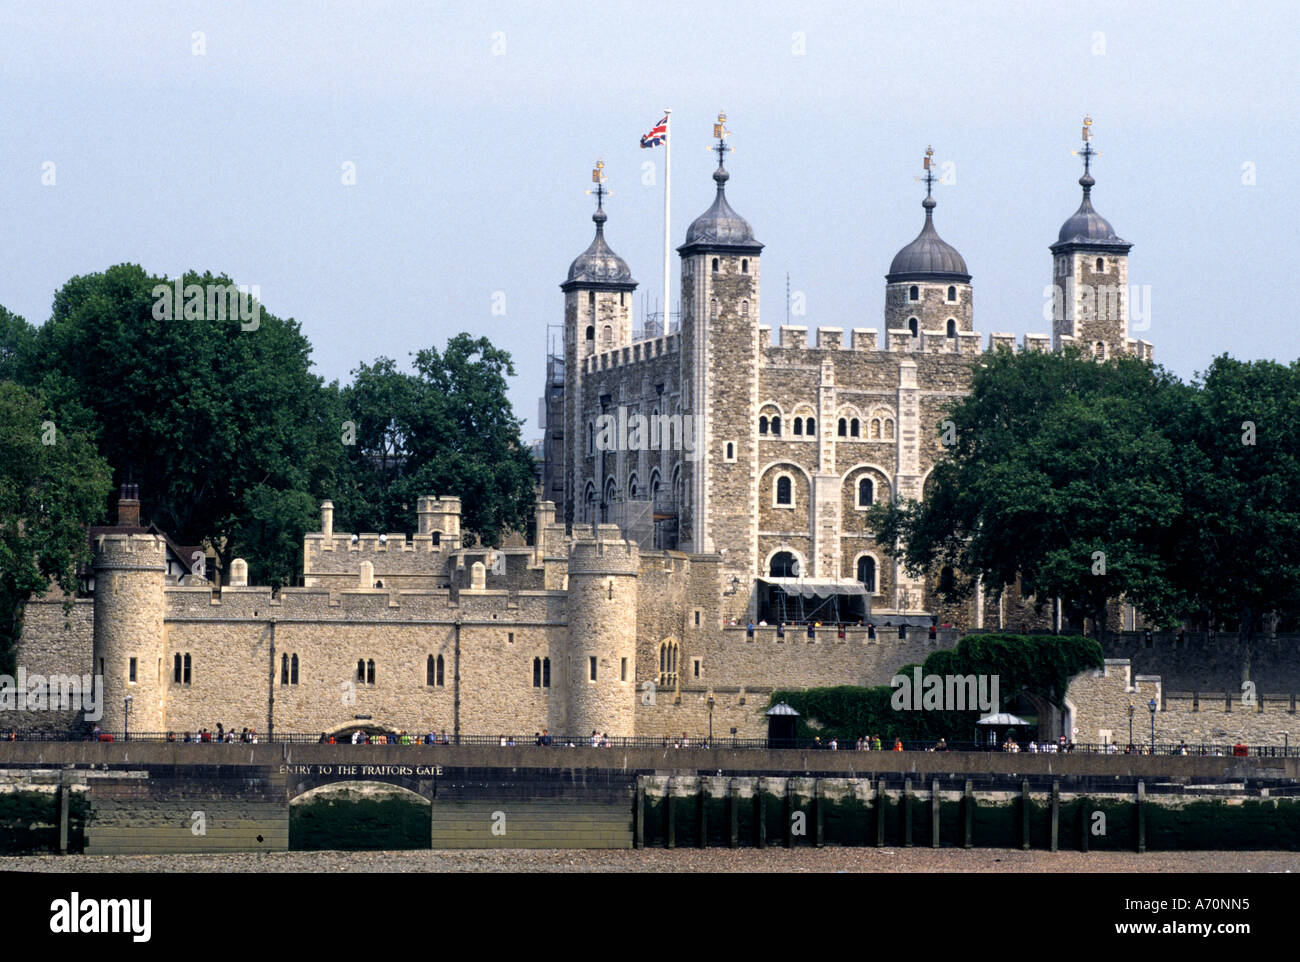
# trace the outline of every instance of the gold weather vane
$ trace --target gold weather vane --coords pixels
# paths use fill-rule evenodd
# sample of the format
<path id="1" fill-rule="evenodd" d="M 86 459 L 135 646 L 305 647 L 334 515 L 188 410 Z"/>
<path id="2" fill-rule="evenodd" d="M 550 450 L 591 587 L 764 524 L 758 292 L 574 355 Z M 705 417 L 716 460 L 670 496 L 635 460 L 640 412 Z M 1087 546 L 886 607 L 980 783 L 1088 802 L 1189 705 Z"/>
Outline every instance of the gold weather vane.
<path id="1" fill-rule="evenodd" d="M 723 166 L 724 153 L 735 150 L 726 145 L 725 140 L 732 132 L 726 128 L 726 117 L 725 112 L 720 112 L 716 121 L 713 126 L 713 137 L 717 140 L 717 144 L 707 149 L 718 152 L 719 158 L 719 167 Z"/>
<path id="2" fill-rule="evenodd" d="M 607 196 L 611 196 L 611 193 L 604 185 L 607 179 L 603 172 L 605 166 L 602 160 L 598 160 L 592 171 L 592 182 L 597 185 L 595 189 L 589 189 L 584 192 L 588 195 L 596 194 L 598 202 L 598 210 L 603 208 L 603 198 Z"/>
<path id="3" fill-rule="evenodd" d="M 933 172 L 934 164 L 933 158 L 934 152 L 932 146 L 927 146 L 923 160 L 923 165 L 924 175 L 914 177 L 915 181 L 927 183 L 927 197 L 931 196 L 932 185 L 936 179 Z"/>
<path id="4" fill-rule="evenodd" d="M 1084 117 L 1081 135 L 1083 143 L 1082 148 L 1071 151 L 1072 155 L 1084 157 L 1086 175 L 1090 173 L 1090 162 L 1092 158 L 1101 155 L 1091 147 L 1090 142 L 1093 136 L 1091 129 L 1093 122 L 1089 114 Z"/>

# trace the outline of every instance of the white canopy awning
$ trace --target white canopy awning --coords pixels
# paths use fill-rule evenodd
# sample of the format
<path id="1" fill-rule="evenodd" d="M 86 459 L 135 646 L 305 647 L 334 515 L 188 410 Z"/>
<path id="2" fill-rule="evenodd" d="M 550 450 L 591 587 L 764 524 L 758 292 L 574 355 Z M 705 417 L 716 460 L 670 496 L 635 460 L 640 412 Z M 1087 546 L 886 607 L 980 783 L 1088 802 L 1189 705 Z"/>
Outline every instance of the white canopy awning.
<path id="1" fill-rule="evenodd" d="M 1007 713 L 998 713 L 989 715 L 979 719 L 976 723 L 978 725 L 983 725 L 1004 727 L 1009 726 L 1029 726 L 1031 723 L 1013 714 Z"/>
<path id="2" fill-rule="evenodd" d="M 867 593 L 864 585 L 860 582 L 844 579 L 775 578 L 758 579 L 767 584 L 779 587 L 788 594 L 801 596 L 805 598 L 818 597 L 826 598 L 838 595 L 857 596 L 865 597 Z"/>

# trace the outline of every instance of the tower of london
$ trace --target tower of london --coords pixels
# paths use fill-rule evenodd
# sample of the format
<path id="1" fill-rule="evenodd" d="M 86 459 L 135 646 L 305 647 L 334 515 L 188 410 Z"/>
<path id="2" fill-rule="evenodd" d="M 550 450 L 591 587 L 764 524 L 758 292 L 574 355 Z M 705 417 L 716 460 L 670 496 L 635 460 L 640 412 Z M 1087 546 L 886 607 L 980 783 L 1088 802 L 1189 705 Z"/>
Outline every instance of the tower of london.
<path id="1" fill-rule="evenodd" d="M 1087 126 L 1081 200 L 1050 246 L 1057 315 L 1050 334 L 979 334 L 975 328 L 973 278 L 962 255 L 939 235 L 929 176 L 919 233 L 894 256 L 885 275 L 883 321 L 846 327 L 781 325 L 775 342 L 760 310 L 763 246 L 750 223 L 731 206 L 725 140 L 718 140 L 713 202 L 691 224 L 680 247 L 681 324 L 638 330 L 632 320 L 633 274 L 604 237 L 608 218 L 598 189 L 593 242 L 571 264 L 562 284 L 565 356 L 548 371 L 546 461 L 529 544 L 490 549 L 463 537 L 456 491 L 419 499 L 414 535 L 334 531 L 333 504 L 321 504 L 320 529 L 304 536 L 301 587 L 249 586 L 246 565 L 237 559 L 221 587 L 192 574 L 167 538 L 138 526 L 136 493 L 123 491 L 117 529 L 96 529 L 93 585 L 85 597 L 37 599 L 28 605 L 18 660 L 30 674 L 85 673 L 104 677 L 104 729 L 159 732 L 251 727 L 260 732 L 339 733 L 361 726 L 388 731 L 584 735 L 764 735 L 764 710 L 775 688 L 884 684 L 898 668 L 952 644 L 963 630 L 1047 628 L 1052 617 L 1016 586 L 982 586 L 964 606 L 943 606 L 932 580 L 909 576 L 870 535 L 864 514 L 877 501 L 921 498 L 942 449 L 939 428 L 945 406 L 968 390 L 973 364 L 988 350 L 1058 351 L 1077 343 L 1101 358 L 1123 353 L 1151 359 L 1151 344 L 1129 337 L 1127 243 L 1093 207 Z M 71 728 L 78 720 L 54 711 L 12 720 L 17 727 Z"/>

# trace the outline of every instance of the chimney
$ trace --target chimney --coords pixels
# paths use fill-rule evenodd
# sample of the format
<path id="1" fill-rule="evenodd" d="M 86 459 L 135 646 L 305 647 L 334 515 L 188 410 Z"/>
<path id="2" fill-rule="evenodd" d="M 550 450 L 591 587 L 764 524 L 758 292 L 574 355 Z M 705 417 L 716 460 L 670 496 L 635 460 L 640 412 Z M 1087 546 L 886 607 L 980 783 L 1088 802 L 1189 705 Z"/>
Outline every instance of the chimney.
<path id="1" fill-rule="evenodd" d="M 140 506 L 138 490 L 138 485 L 130 484 L 123 484 L 120 489 L 117 505 L 117 526 L 122 527 L 140 527 Z"/>

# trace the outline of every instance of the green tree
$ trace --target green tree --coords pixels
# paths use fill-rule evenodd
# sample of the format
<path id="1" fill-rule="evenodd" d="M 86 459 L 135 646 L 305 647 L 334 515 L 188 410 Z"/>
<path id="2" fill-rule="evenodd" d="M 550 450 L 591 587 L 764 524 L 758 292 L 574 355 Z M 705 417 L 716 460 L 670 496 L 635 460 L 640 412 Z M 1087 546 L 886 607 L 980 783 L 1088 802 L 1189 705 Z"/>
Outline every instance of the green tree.
<path id="1" fill-rule="evenodd" d="M 90 559 L 86 527 L 98 520 L 111 485 L 111 471 L 88 437 L 69 429 L 40 396 L 9 380 L 0 380 L 0 669 L 12 674 L 16 642 L 21 634 L 23 606 L 30 598 L 43 596 L 54 582 L 69 596 L 77 590 L 78 567 Z"/>
<path id="2" fill-rule="evenodd" d="M 33 375 L 32 366 L 36 343 L 36 331 L 21 317 L 14 314 L 0 304 L 0 381 L 11 380 L 21 384 L 30 384 Z"/>
<path id="3" fill-rule="evenodd" d="M 104 272 L 72 278 L 56 294 L 52 316 L 37 337 L 37 361 L 52 397 L 82 399 L 95 415 L 100 450 L 113 466 L 118 482 L 130 480 L 141 485 L 142 513 L 180 542 L 212 545 L 227 571 L 234 556 L 245 556 L 252 570 L 274 585 L 291 579 L 298 562 L 290 563 L 282 545 L 303 535 L 302 495 L 319 496 L 329 488 L 341 454 L 338 408 L 321 379 L 311 373 L 310 345 L 295 321 L 278 318 L 251 300 L 235 306 L 206 294 L 232 284 L 225 276 L 185 274 L 183 302 L 171 304 L 172 281 L 148 274 L 137 265 L 118 265 Z"/>
<path id="4" fill-rule="evenodd" d="M 497 543 L 506 529 L 527 531 L 535 491 L 535 461 L 520 441 L 520 427 L 507 396 L 507 377 L 515 374 L 509 353 L 493 346 L 489 340 L 462 333 L 452 338 L 441 353 L 435 346 L 416 353 L 414 374 L 402 374 L 387 357 L 357 368 L 355 384 L 343 390 L 344 402 L 357 431 L 357 443 L 349 453 L 349 489 L 340 513 L 345 522 L 365 530 L 411 531 L 418 497 L 448 495 L 462 497 L 464 527 L 491 545 Z"/>
<path id="5" fill-rule="evenodd" d="M 899 546 L 893 550 L 916 575 L 949 564 L 958 574 L 944 592 L 952 601 L 968 595 L 977 575 L 989 586 L 1002 586 L 1023 575 L 1042 597 L 1062 597 L 1076 620 L 1091 616 L 1101 638 L 1107 630 L 1106 601 L 1122 595 L 1152 617 L 1167 618 L 1182 596 L 1170 574 L 1167 554 L 1169 529 L 1183 507 L 1171 480 L 1180 464 L 1173 442 L 1161 430 L 1169 412 L 1187 403 L 1187 388 L 1171 376 L 1136 359 L 1123 358 L 1100 364 L 1073 351 L 1062 354 L 1000 351 L 985 357 L 974 370 L 970 393 L 951 405 L 940 435 L 952 441 L 929 479 L 924 501 L 878 505 L 867 515 L 880 544 Z"/>
<path id="6" fill-rule="evenodd" d="M 1184 592 L 1188 609 L 1211 627 L 1224 622 L 1236 627 L 1242 662 L 1243 680 L 1249 678 L 1253 638 L 1266 612 L 1294 621 L 1300 616 L 1300 449 L 1300 362 L 1238 361 L 1225 355 L 1216 358 L 1204 376 L 1194 404 L 1174 426 L 1187 458 L 1181 481 L 1187 508 L 1173 538 L 1177 578 Z"/>

